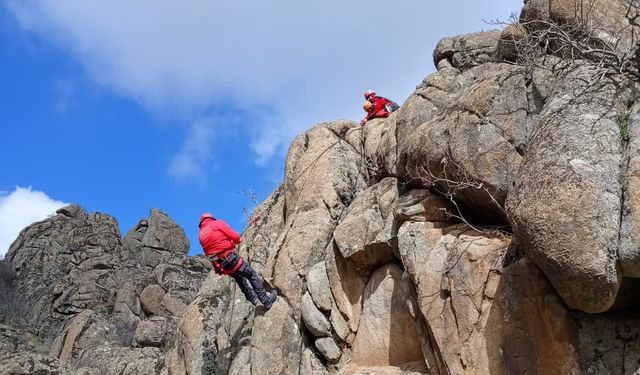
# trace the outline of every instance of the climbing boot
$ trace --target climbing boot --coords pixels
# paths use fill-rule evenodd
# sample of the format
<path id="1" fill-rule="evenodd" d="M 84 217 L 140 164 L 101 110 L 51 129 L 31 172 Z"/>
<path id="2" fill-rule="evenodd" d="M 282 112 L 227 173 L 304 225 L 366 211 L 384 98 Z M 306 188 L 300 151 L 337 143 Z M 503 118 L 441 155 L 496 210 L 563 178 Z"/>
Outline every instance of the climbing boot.
<path id="1" fill-rule="evenodd" d="M 277 297 L 277 290 L 276 292 L 275 290 L 270 293 L 267 293 L 267 300 L 262 302 L 267 311 L 268 310 L 272 307 L 273 303 L 276 301 Z"/>

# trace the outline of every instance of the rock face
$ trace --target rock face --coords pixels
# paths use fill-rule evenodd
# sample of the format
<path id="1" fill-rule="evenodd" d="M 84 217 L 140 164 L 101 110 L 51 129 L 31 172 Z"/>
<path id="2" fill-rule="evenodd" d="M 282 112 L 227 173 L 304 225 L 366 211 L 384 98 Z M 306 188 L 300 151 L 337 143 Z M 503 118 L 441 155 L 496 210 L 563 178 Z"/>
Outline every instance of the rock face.
<path id="1" fill-rule="evenodd" d="M 638 178 L 640 147 L 640 85 L 630 64 L 610 72 L 588 55 L 558 53 L 550 44 L 536 56 L 523 56 L 516 43 L 551 23 L 581 29 L 597 47 L 618 41 L 606 54 L 619 57 L 637 42 L 636 9 L 625 0 L 572 1 L 526 0 L 519 23 L 503 29 L 443 39 L 434 50 L 435 73 L 425 78 L 400 108 L 389 117 L 368 122 L 364 127 L 345 120 L 319 124 L 297 137 L 289 149 L 283 183 L 255 210 L 239 251 L 263 277 L 267 290 L 277 290 L 279 299 L 270 310 L 247 303 L 231 278 L 212 273 L 206 260 L 185 256 L 189 246 L 180 227 L 158 209 L 121 239 L 116 221 L 106 214 L 90 214 L 75 206 L 63 208 L 56 216 L 24 229 L 0 265 L 0 373 L 87 374 L 433 374 L 623 374 L 640 372 L 640 355 L 637 294 L 640 287 L 640 191 Z"/>
<path id="2" fill-rule="evenodd" d="M 629 301 L 637 284 L 627 280 L 640 274 L 636 187 L 638 81 L 629 74 L 606 73 L 588 57 L 568 59 L 550 49 L 523 64 L 513 42 L 546 22 L 576 26 L 611 25 L 634 29 L 621 21 L 620 1 L 595 1 L 586 16 L 582 2 L 526 0 L 519 27 L 442 39 L 433 53 L 437 72 L 425 78 L 400 109 L 386 119 L 376 119 L 361 127 L 347 121 L 320 124 L 298 137 L 290 147 L 284 182 L 254 215 L 256 222 L 244 235 L 243 250 L 283 298 L 268 312 L 247 309 L 245 302 L 231 299 L 217 312 L 215 356 L 203 356 L 186 345 L 175 346 L 179 358 L 197 358 L 220 373 L 462 374 L 543 373 L 547 374 L 622 373 L 638 371 L 633 321 L 627 317 L 637 306 Z M 633 45 L 637 33 L 621 34 L 619 47 Z M 602 30 L 595 30 L 595 38 L 609 42 Z M 615 336 L 603 331 L 630 332 Z"/>
<path id="3" fill-rule="evenodd" d="M 1 346 L 0 365 L 3 374 L 50 373 L 74 373 L 109 374 L 156 374 L 163 365 L 165 347 L 173 344 L 179 315 L 173 312 L 166 296 L 173 295 L 186 307 L 195 297 L 210 268 L 206 262 L 185 256 L 190 245 L 182 229 L 160 210 L 152 210 L 149 219 L 144 219 L 123 239 L 114 218 L 101 213 L 90 214 L 77 206 L 69 206 L 59 210 L 54 217 L 27 227 L 12 245 L 1 267 L 4 302 L 0 308 L 10 344 Z"/>

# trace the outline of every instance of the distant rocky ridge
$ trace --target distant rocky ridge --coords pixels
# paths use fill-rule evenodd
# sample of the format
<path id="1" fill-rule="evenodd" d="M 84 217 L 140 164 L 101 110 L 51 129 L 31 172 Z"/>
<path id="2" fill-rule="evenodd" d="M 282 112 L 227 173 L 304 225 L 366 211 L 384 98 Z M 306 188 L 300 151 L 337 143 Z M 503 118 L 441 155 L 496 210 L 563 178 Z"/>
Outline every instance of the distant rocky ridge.
<path id="1" fill-rule="evenodd" d="M 0 374 L 43 374 L 74 373 L 85 374 L 156 373 L 162 368 L 163 360 L 162 350 L 173 343 L 177 325 L 187 306 L 196 295 L 210 268 L 209 263 L 201 258 L 187 256 L 189 243 L 182 229 L 160 210 L 152 210 L 149 218 L 142 221 L 122 238 L 115 219 L 102 213 L 89 214 L 77 206 L 68 206 L 57 211 L 56 216 L 25 228 L 12 245 L 1 264 L 0 277 L 2 296 L 0 331 L 3 337 L 0 349 Z"/>
<path id="2" fill-rule="evenodd" d="M 345 120 L 319 124 L 297 137 L 289 149 L 283 182 L 255 211 L 239 250 L 264 277 L 267 288 L 277 290 L 280 297 L 270 311 L 249 305 L 228 277 L 216 275 L 204 259 L 185 256 L 188 245 L 181 229 L 158 209 L 121 239 L 113 218 L 103 214 L 89 214 L 74 206 L 64 208 L 54 217 L 24 229 L 0 266 L 1 315 L 0 373 L 17 374 L 433 374 L 630 374 L 640 372 L 640 304 L 638 299 L 640 268 L 638 156 L 640 150 L 640 87 L 637 79 L 626 70 L 606 71 L 586 55 L 560 53 L 551 46 L 540 56 L 521 56 L 520 44 L 547 24 L 588 26 L 598 31 L 585 40 L 597 47 L 616 39 L 612 53 L 621 55 L 638 44 L 638 25 L 633 23 L 633 3 L 626 0 L 527 0 L 518 26 L 442 39 L 433 53 L 437 72 L 425 78 L 397 112 L 386 119 L 372 120 L 363 127 Z"/>

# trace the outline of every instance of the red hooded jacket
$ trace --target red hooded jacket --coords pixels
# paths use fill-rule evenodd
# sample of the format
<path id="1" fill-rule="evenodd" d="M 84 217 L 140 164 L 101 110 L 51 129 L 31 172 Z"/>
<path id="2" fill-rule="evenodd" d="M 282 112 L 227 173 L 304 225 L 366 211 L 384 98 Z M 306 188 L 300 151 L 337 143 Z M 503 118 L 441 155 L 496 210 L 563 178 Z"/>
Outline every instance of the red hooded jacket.
<path id="1" fill-rule="evenodd" d="M 386 107 L 387 104 L 392 104 L 393 102 L 383 97 L 375 96 L 373 102 L 374 106 L 372 111 L 368 112 L 362 122 L 363 123 L 374 118 L 387 118 L 390 114 Z"/>
<path id="2" fill-rule="evenodd" d="M 206 219 L 201 222 L 199 233 L 199 241 L 204 251 L 207 256 L 216 256 L 222 258 L 235 251 L 235 246 L 241 242 L 240 235 L 230 227 L 222 220 Z M 225 269 L 220 265 L 219 260 L 212 261 L 213 265 L 220 274 L 232 275 L 243 265 L 244 261 L 241 256 L 233 269 L 229 270 Z"/>
<path id="3" fill-rule="evenodd" d="M 204 252 L 208 256 L 224 256 L 224 253 L 229 251 L 235 248 L 235 245 L 241 243 L 240 235 L 230 227 L 222 220 L 206 219 L 201 224 L 199 231 L 199 240 Z"/>

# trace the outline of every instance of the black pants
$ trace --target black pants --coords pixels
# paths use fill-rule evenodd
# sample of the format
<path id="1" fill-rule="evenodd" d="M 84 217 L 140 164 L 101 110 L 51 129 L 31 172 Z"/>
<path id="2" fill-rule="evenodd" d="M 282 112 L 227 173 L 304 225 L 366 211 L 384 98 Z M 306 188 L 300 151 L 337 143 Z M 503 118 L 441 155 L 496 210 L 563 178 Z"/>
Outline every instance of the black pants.
<path id="1" fill-rule="evenodd" d="M 264 304 L 268 301 L 268 297 L 258 274 L 252 268 L 246 260 L 243 264 L 234 274 L 231 275 L 235 280 L 248 301 L 255 303 L 257 298 Z"/>
<path id="2" fill-rule="evenodd" d="M 268 300 L 268 296 L 264 289 L 263 285 L 259 276 L 252 268 L 245 259 L 243 263 L 237 271 L 229 276 L 233 277 L 248 301 L 255 303 L 257 297 L 264 305 Z M 232 270 L 242 258 L 234 251 L 225 257 L 220 259 L 216 260 L 220 266 L 226 270 Z"/>

